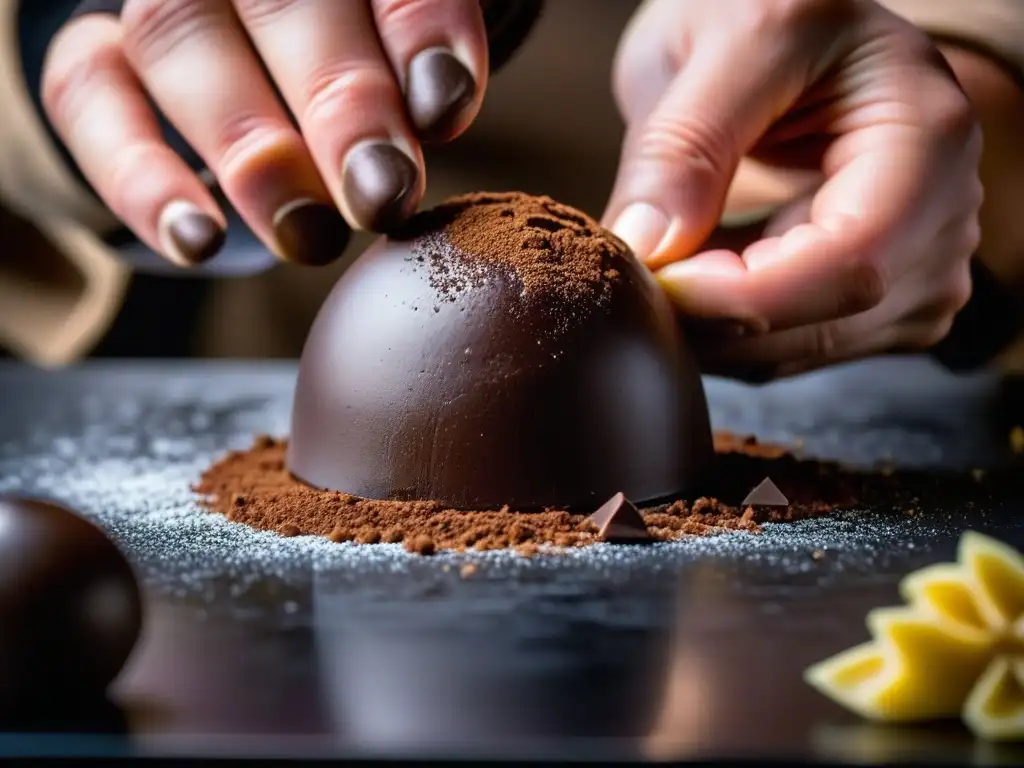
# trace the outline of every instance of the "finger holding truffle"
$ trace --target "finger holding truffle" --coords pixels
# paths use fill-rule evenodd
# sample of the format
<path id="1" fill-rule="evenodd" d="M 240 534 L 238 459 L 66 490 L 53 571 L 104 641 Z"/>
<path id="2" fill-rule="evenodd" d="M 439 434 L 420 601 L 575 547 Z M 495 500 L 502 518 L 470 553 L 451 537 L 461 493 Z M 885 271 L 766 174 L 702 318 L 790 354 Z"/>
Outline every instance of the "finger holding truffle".
<path id="1" fill-rule="evenodd" d="M 203 263 L 216 255 L 225 239 L 225 218 L 202 181 L 165 142 L 144 91 L 125 54 L 121 26 L 113 16 L 87 15 L 72 22 L 55 38 L 48 53 L 43 82 L 43 100 L 50 121 L 94 189 L 110 209 L 148 245 L 177 266 L 188 267 Z"/>
<path id="2" fill-rule="evenodd" d="M 195 0 L 170 3 L 156 0 L 126 0 L 121 16 L 126 50 L 134 68 L 158 107 L 202 158 L 239 214 L 270 250 L 284 260 L 307 264 L 321 264 L 338 258 L 347 243 L 349 234 L 300 134 L 271 85 L 245 31 L 229 0 Z"/>
<path id="3" fill-rule="evenodd" d="M 352 228 L 383 232 L 401 223 L 415 210 L 423 191 L 423 163 L 418 143 L 408 123 L 399 87 L 380 43 L 370 7 L 367 3 L 329 0 L 269 4 L 258 0 L 236 0 L 235 4 L 245 28 L 299 124 L 310 151 L 336 203 Z"/>
<path id="4" fill-rule="evenodd" d="M 466 130 L 479 110 L 487 79 L 487 35 L 479 0 L 425 0 L 412 4 L 395 0 L 373 0 L 373 6 L 378 32 L 402 88 L 410 121 L 421 141 L 436 142 L 451 140 Z"/>
<path id="5" fill-rule="evenodd" d="M 707 353 L 744 376 L 789 375 L 873 354 L 925 350 L 943 341 L 972 292 L 971 259 L 979 244 L 981 131 L 971 102 L 934 43 L 922 31 L 875 3 L 774 0 L 723 0 L 716 4 L 653 0 L 627 36 L 617 67 L 616 85 L 628 128 L 620 168 L 607 214 L 612 229 L 652 268 L 684 317 L 730 329 L 726 340 L 712 338 Z M 819 179 L 784 196 L 773 227 L 734 249 L 701 250 L 721 216 L 732 178 L 743 158 L 814 174 Z M 648 89 L 649 82 L 662 82 L 660 95 Z M 669 61 L 672 78 L 657 73 Z"/>

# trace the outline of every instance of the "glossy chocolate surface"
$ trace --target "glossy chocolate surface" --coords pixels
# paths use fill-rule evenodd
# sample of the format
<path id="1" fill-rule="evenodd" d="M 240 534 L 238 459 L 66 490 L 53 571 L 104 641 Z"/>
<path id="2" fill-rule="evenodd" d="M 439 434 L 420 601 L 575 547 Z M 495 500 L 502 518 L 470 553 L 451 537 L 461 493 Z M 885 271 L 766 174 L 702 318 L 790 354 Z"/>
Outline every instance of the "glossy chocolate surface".
<path id="1" fill-rule="evenodd" d="M 454 295 L 438 288 L 431 264 L 416 259 L 415 241 L 380 239 L 343 275 L 320 311 L 304 348 L 295 396 L 289 458 L 291 472 L 312 485 L 374 499 L 430 499 L 458 508 L 496 508 L 506 505 L 522 510 L 552 506 L 594 510 L 620 490 L 638 504 L 692 490 L 713 457 L 707 408 L 699 372 L 682 339 L 669 303 L 648 272 L 631 254 L 617 256 L 612 266 L 619 274 L 602 306 L 568 312 L 525 307 L 522 288 L 510 270 L 493 269 Z"/>
<path id="2" fill-rule="evenodd" d="M 131 568 L 116 546 L 95 526 L 61 506 L 41 500 L 0 496 L 0 711 L 41 700 L 100 696 L 124 665 L 139 635 L 142 617 L 140 592 Z"/>

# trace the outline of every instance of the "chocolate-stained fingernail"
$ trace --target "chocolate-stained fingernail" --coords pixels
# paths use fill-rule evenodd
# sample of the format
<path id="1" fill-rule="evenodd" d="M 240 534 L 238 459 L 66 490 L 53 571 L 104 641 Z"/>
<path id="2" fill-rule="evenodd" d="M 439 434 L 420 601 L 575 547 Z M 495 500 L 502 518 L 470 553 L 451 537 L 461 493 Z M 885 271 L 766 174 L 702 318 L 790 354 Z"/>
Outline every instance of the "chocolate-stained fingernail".
<path id="1" fill-rule="evenodd" d="M 280 256 L 288 261 L 310 266 L 322 266 L 333 262 L 342 255 L 350 239 L 351 229 L 335 206 L 310 199 L 301 199 L 285 205 L 274 215 L 273 228 Z"/>
<path id="2" fill-rule="evenodd" d="M 408 112 L 419 137 L 425 141 L 442 141 L 449 138 L 456 127 L 461 114 L 472 102 L 476 94 L 476 82 L 471 72 L 449 50 L 442 48 L 432 48 L 423 51 L 413 58 L 408 67 L 406 82 L 406 97 Z"/>
<path id="3" fill-rule="evenodd" d="M 350 214 L 357 226 L 375 232 L 385 232 L 403 222 L 414 212 L 416 203 L 415 196 L 418 174 L 418 168 L 412 159 L 393 144 L 381 142 L 368 142 L 355 146 L 346 157 L 343 173 L 343 194 Z"/>
<path id="4" fill-rule="evenodd" d="M 191 202 L 185 201 L 174 201 L 165 206 L 161 214 L 158 229 L 163 252 L 167 258 L 180 266 L 187 267 L 198 265 L 209 260 L 219 252 L 225 241 L 226 233 L 222 226 L 214 219 Z"/>

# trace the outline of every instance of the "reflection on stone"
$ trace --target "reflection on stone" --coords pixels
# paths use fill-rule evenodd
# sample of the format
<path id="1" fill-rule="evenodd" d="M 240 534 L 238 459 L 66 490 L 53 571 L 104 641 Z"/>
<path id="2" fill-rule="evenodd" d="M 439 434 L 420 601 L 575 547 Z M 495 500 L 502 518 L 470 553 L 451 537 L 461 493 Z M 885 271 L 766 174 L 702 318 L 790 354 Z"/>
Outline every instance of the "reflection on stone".
<path id="1" fill-rule="evenodd" d="M 828 725 L 815 728 L 811 736 L 811 744 L 815 756 L 823 761 L 865 765 L 891 764 L 908 761 L 931 761 L 939 754 L 952 762 L 970 762 L 973 744 L 969 734 L 957 727 L 950 728 L 948 722 L 927 726 L 905 727 L 864 723 L 846 726 Z"/>
<path id="2" fill-rule="evenodd" d="M 437 582 L 425 586 L 425 595 L 391 596 L 375 601 L 323 587 L 315 591 L 317 645 L 335 733 L 358 748 L 400 755 L 521 755 L 551 746 L 555 741 L 583 746 L 581 739 L 624 756 L 634 756 L 660 710 L 666 682 L 673 607 L 672 588 L 610 590 L 603 584 L 523 583 L 512 594 L 504 582 L 462 581 L 456 569 L 426 577 Z M 459 588 L 447 584 L 448 579 L 460 582 Z"/>
<path id="3" fill-rule="evenodd" d="M 869 720 L 909 722 L 961 715 L 966 725 L 979 737 L 994 740 L 1024 740 L 1024 557 L 1010 546 L 969 530 L 961 537 L 957 563 L 931 565 L 907 576 L 900 585 L 906 606 L 871 610 L 866 620 L 874 639 L 811 667 L 805 674 L 806 681 L 832 699 Z"/>
<path id="4" fill-rule="evenodd" d="M 75 700 L 66 700 L 57 694 L 52 700 L 27 706 L 23 700 L 8 708 L 0 708 L 0 732 L 7 733 L 87 734 L 122 735 L 129 733 L 128 722 L 124 711 L 109 699 L 101 696 Z"/>
<path id="5" fill-rule="evenodd" d="M 258 592 L 248 596 L 250 612 L 207 613 L 200 597 L 189 603 L 154 598 L 149 601 L 146 634 L 116 688 L 117 699 L 126 709 L 137 749 L 162 748 L 169 740 L 197 737 L 308 734 L 324 730 L 324 718 L 317 695 L 318 670 L 310 660 L 314 652 L 312 632 L 300 625 L 290 629 L 270 608 L 257 614 L 258 606 L 288 603 L 287 597 L 309 605 L 308 586 L 290 588 L 269 578 L 261 582 Z"/>
<path id="6" fill-rule="evenodd" d="M 655 760 L 678 760 L 696 751 L 713 728 L 722 699 L 715 685 L 717 671 L 714 667 L 714 659 L 697 640 L 700 636 L 687 626 L 695 611 L 701 611 L 701 599 L 717 602 L 732 600 L 729 592 L 715 576 L 715 570 L 703 564 L 699 564 L 684 573 L 675 614 L 677 622 L 665 696 L 655 725 L 644 745 L 644 757 Z"/>

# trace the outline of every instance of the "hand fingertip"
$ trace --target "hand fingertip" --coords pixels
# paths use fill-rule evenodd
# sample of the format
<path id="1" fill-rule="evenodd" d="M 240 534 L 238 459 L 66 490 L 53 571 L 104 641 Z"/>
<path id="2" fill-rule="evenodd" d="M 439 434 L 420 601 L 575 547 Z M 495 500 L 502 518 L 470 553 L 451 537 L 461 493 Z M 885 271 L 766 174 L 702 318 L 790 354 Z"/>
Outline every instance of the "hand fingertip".
<path id="1" fill-rule="evenodd" d="M 421 170 L 412 152 L 404 150 L 394 141 L 363 141 L 349 149 L 342 166 L 342 209 L 350 223 L 356 228 L 377 232 L 382 232 L 395 228 L 412 215 L 422 193 L 423 181 Z"/>
<path id="2" fill-rule="evenodd" d="M 276 255 L 283 260 L 308 266 L 321 266 L 331 263 L 342 256 L 350 240 L 351 230 L 344 218 L 334 205 L 320 201 L 304 198 L 284 205 L 275 214 L 272 221 Z"/>
<path id="3" fill-rule="evenodd" d="M 216 217 L 191 201 L 185 200 L 174 200 L 165 205 L 160 215 L 158 225 L 158 237 L 162 253 L 169 260 L 179 266 L 188 267 L 199 265 L 211 259 L 221 250 L 226 238 L 226 230 L 224 224 Z"/>
<path id="4" fill-rule="evenodd" d="M 626 206 L 610 226 L 610 230 L 627 244 L 640 261 L 648 262 L 655 256 L 669 231 L 670 221 L 668 216 L 660 209 L 646 202 L 635 202 Z"/>
<path id="5" fill-rule="evenodd" d="M 420 139 L 426 142 L 437 143 L 452 139 L 468 126 L 470 116 L 468 112 L 477 99 L 478 81 L 469 67 L 460 60 L 452 51 L 442 47 L 436 47 L 423 50 L 413 58 L 409 65 L 406 80 L 406 101 L 410 119 Z"/>
<path id="6" fill-rule="evenodd" d="M 763 268 L 779 260 L 783 253 L 779 247 L 782 237 L 768 237 L 753 243 L 742 252 L 742 259 L 748 270 L 754 272 Z"/>
<path id="7" fill-rule="evenodd" d="M 703 276 L 718 276 L 726 278 L 740 279 L 748 272 L 746 265 L 738 254 L 725 250 L 715 250 L 701 253 L 682 259 L 675 260 L 659 268 L 658 273 L 676 280 L 685 280 L 696 279 Z"/>
<path id="8" fill-rule="evenodd" d="M 685 269 L 674 269 L 681 262 L 677 262 L 661 268 L 654 273 L 655 278 L 658 283 L 669 295 L 674 297 L 678 295 L 685 294 L 688 286 L 691 282 Z"/>

